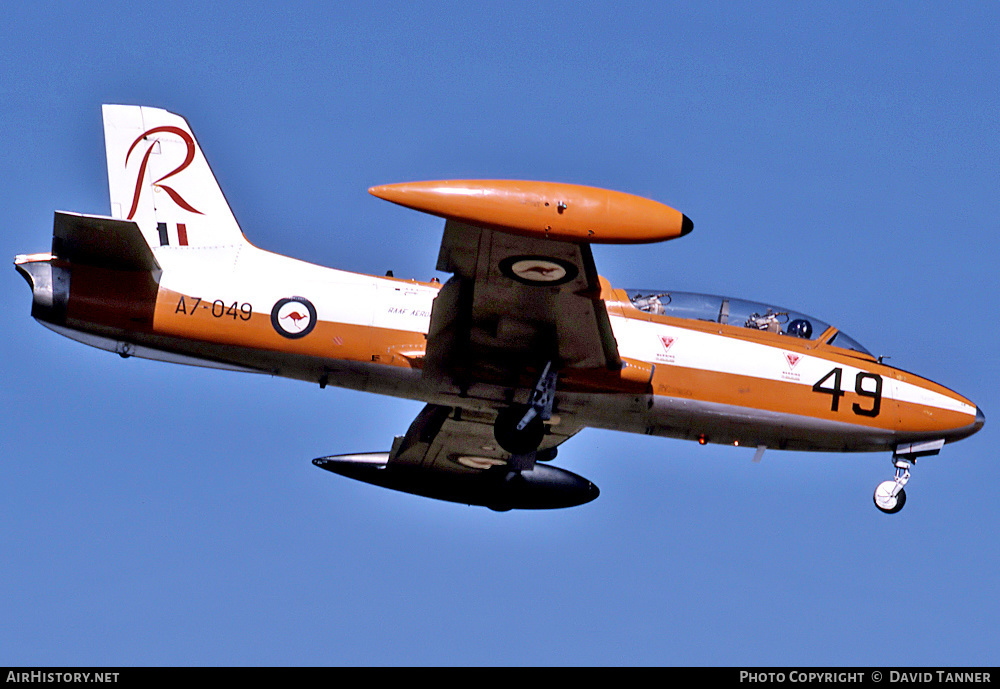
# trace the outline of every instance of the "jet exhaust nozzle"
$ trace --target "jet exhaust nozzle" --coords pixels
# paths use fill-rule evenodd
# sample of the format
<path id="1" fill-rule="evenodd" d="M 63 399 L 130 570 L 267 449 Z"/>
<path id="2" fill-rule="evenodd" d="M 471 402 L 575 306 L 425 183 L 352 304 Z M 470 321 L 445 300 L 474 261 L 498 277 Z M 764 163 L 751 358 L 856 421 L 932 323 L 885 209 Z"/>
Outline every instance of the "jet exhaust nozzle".
<path id="1" fill-rule="evenodd" d="M 53 264 L 51 257 L 19 256 L 15 260 L 15 267 L 32 289 L 32 316 L 39 320 L 58 324 L 65 322 L 67 306 L 69 300 L 70 272 L 65 268 Z"/>

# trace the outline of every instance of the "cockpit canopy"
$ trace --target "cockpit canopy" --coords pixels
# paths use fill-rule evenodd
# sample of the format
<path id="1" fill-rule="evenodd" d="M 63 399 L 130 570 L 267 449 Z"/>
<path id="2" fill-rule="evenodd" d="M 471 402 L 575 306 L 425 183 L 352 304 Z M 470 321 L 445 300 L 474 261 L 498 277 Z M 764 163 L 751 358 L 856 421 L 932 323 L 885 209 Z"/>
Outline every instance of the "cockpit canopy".
<path id="1" fill-rule="evenodd" d="M 873 356 L 867 349 L 841 331 L 835 329 L 832 335 L 827 332 L 831 329 L 830 325 L 813 317 L 776 306 L 727 297 L 662 290 L 625 290 L 634 307 L 644 312 L 680 318 L 705 321 L 765 331 L 815 341 L 826 333 L 826 344 Z"/>

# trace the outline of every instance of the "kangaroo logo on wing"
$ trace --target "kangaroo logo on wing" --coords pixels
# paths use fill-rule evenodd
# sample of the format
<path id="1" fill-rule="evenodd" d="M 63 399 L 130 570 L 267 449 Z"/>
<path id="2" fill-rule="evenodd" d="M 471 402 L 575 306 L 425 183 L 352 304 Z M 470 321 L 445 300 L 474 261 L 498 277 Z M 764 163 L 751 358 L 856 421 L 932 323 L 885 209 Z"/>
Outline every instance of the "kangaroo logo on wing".
<path id="1" fill-rule="evenodd" d="M 289 298 L 280 299 L 273 307 L 271 313 L 271 324 L 280 335 L 290 339 L 302 338 L 311 332 L 315 326 L 317 319 L 316 309 L 308 299 L 296 296 Z"/>
<path id="2" fill-rule="evenodd" d="M 131 208 L 127 216 L 128 221 L 133 219 L 138 207 L 143 183 L 149 158 L 160 139 L 149 139 L 154 135 L 160 133 L 174 134 L 180 137 L 186 145 L 187 149 L 185 158 L 179 165 L 170 172 L 153 182 L 152 186 L 167 193 L 176 204 L 185 210 L 202 215 L 204 214 L 192 206 L 173 188 L 161 183 L 165 180 L 176 175 L 188 167 L 194 160 L 196 147 L 193 138 L 181 128 L 173 126 L 160 126 L 146 131 L 135 140 L 128 150 L 125 160 L 126 167 L 133 151 L 140 142 L 147 140 L 150 144 L 142 160 L 138 174 Z"/>
<path id="3" fill-rule="evenodd" d="M 557 286 L 573 280 L 579 272 L 574 264 L 554 257 L 538 256 L 513 256 L 500 261 L 498 266 L 501 272 L 508 277 L 523 284 L 538 286 Z"/>

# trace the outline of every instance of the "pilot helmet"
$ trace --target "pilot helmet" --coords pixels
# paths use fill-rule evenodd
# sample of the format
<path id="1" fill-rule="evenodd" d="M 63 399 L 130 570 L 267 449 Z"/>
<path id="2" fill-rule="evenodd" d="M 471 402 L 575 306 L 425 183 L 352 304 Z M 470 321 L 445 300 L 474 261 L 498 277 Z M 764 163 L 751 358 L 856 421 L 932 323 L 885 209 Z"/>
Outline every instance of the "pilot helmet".
<path id="1" fill-rule="evenodd" d="M 788 324 L 787 329 L 787 334 L 806 339 L 810 338 L 812 334 L 812 325 L 808 320 L 802 319 L 795 319 Z"/>

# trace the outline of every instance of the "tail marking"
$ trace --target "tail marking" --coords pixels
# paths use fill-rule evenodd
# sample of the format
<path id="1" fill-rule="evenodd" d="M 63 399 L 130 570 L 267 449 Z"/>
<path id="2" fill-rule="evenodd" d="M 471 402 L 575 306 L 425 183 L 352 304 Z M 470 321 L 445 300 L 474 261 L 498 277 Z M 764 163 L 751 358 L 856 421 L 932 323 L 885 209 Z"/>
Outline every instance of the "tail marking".
<path id="1" fill-rule="evenodd" d="M 193 162 L 195 154 L 195 144 L 193 138 L 181 128 L 172 126 L 161 126 L 148 130 L 139 136 L 128 149 L 125 160 L 125 165 L 127 166 L 130 155 L 138 144 L 152 135 L 160 132 L 178 135 L 186 143 L 187 151 L 185 159 L 177 168 L 155 181 L 152 185 L 165 191 L 177 205 L 188 211 L 202 215 L 204 214 L 193 207 L 174 189 L 161 183 L 165 180 L 181 172 Z M 132 220 L 138 207 L 142 185 L 149 157 L 159 140 L 154 140 L 150 145 L 143 158 L 137 178 L 132 205 L 126 219 Z"/>

